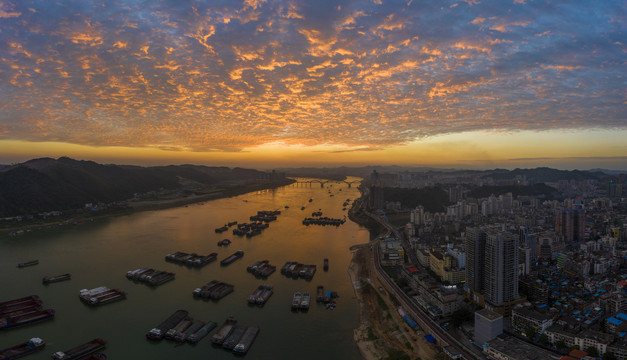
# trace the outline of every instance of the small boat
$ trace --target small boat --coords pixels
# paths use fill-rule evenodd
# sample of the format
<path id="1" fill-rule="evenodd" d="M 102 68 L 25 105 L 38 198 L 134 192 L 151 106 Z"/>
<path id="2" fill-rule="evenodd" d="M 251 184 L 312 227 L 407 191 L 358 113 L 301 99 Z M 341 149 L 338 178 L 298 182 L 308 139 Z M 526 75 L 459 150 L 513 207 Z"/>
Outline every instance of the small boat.
<path id="1" fill-rule="evenodd" d="M 53 283 L 63 281 L 72 279 L 71 278 L 71 274 L 67 273 L 68 274 L 64 274 L 50 277 L 46 276 L 42 278 L 42 283 L 45 284 Z"/>
<path id="2" fill-rule="evenodd" d="M 223 226 L 219 228 L 216 228 L 215 231 L 217 233 L 221 233 L 228 230 L 228 226 L 226 225 Z"/>
<path id="3" fill-rule="evenodd" d="M 25 262 L 21 262 L 17 264 L 17 267 L 21 268 L 31 266 L 38 265 L 40 260 L 36 259 L 34 260 L 33 260 Z"/>
<path id="4" fill-rule="evenodd" d="M 13 359 L 19 358 L 35 352 L 39 351 L 45 347 L 45 342 L 40 338 L 35 337 L 26 342 L 6 349 L 0 350 L 0 359 L 4 360 Z"/>
<path id="5" fill-rule="evenodd" d="M 231 244 L 231 240 L 228 239 L 224 239 L 217 242 L 218 247 L 219 246 L 227 246 Z"/>
<path id="6" fill-rule="evenodd" d="M 324 261 L 323 267 L 324 271 L 328 271 L 329 267 L 329 262 L 328 258 L 325 258 Z"/>

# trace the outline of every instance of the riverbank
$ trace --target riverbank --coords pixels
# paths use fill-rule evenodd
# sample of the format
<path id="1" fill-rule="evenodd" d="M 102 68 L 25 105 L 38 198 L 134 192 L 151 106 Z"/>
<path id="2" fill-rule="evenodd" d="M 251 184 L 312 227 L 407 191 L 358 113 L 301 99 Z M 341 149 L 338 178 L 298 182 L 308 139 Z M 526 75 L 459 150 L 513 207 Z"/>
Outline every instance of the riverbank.
<path id="1" fill-rule="evenodd" d="M 193 195 L 177 198 L 146 201 L 128 202 L 128 207 L 120 209 L 103 211 L 104 212 L 88 212 L 77 214 L 74 216 L 61 219 L 57 218 L 52 218 L 48 221 L 31 222 L 3 228 L 0 231 L 19 236 L 21 234 L 34 231 L 54 228 L 61 228 L 65 226 L 76 226 L 88 221 L 99 219 L 128 215 L 136 212 L 157 210 L 189 205 L 202 202 L 231 197 L 258 191 L 268 190 L 292 184 L 297 181 L 292 179 L 285 179 L 268 183 L 252 185 L 235 188 L 224 189 L 209 194 Z"/>
<path id="2" fill-rule="evenodd" d="M 435 347 L 427 342 L 420 331 L 416 331 L 408 327 L 396 310 L 398 306 L 395 302 L 395 298 L 385 290 L 384 284 L 379 281 L 373 268 L 372 255 L 370 244 L 365 244 L 352 247 L 353 255 L 348 271 L 359 306 L 360 324 L 358 328 L 354 330 L 354 339 L 362 355 L 365 360 L 392 359 L 434 359 L 439 352 Z"/>

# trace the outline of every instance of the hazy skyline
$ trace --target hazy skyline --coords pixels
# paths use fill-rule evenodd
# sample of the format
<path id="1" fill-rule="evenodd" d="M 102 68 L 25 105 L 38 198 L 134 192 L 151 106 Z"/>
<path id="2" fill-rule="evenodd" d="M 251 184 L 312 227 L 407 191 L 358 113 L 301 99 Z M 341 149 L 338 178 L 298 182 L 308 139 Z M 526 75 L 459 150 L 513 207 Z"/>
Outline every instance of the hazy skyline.
<path id="1" fill-rule="evenodd" d="M 627 168 L 627 94 L 625 85 L 627 4 L 623 1 L 414 1 L 170 1 L 0 1 L 0 164 L 47 156 L 68 156 L 106 162 L 143 164 L 192 163 L 258 167 L 390 164 L 425 166 L 490 167 Z"/>

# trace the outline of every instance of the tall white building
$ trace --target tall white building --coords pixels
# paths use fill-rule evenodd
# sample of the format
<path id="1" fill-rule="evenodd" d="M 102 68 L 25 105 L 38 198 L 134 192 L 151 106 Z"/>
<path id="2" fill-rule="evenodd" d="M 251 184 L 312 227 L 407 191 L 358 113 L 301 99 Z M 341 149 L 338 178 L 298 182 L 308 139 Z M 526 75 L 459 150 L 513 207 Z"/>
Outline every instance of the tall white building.
<path id="1" fill-rule="evenodd" d="M 512 233 L 491 231 L 487 233 L 485 245 L 484 272 L 484 292 L 485 300 L 494 306 L 500 306 L 505 303 L 513 301 L 518 298 L 518 243 L 517 238 Z"/>

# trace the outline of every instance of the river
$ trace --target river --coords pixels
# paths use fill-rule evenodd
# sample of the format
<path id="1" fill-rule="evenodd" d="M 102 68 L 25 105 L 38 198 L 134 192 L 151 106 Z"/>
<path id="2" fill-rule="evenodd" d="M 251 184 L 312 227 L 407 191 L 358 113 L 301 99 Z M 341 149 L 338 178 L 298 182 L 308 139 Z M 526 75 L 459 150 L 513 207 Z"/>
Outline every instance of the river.
<path id="1" fill-rule="evenodd" d="M 358 308 L 347 269 L 351 259 L 350 245 L 369 242 L 369 231 L 349 220 L 341 226 L 302 225 L 303 218 L 320 209 L 326 217 L 343 218 L 347 213 L 342 204 L 348 198 L 354 200 L 360 196 L 355 184 L 349 188 L 346 183 L 330 181 L 324 185 L 297 183 L 275 189 L 262 191 L 175 208 L 101 219 L 60 230 L 37 231 L 21 236 L 0 238 L 0 302 L 37 293 L 43 301 L 44 307 L 57 310 L 54 320 L 0 331 L 0 350 L 38 336 L 48 343 L 44 350 L 27 358 L 44 359 L 54 352 L 66 350 L 98 337 L 109 341 L 103 352 L 111 359 L 233 359 L 234 354 L 211 345 L 209 336 L 194 346 L 187 344 L 177 346 L 171 341 L 151 342 L 145 338 L 145 333 L 178 309 L 187 310 L 194 319 L 222 323 L 229 314 L 235 316 L 240 324 L 260 326 L 261 330 L 247 357 L 253 359 L 361 359 L 351 331 L 358 326 Z M 213 230 L 230 221 L 249 222 L 248 218 L 259 210 L 277 210 L 283 212 L 262 234 L 251 238 L 234 236 L 230 231 L 219 234 Z M 89 307 L 78 300 L 79 289 L 100 287 L 121 288 L 127 295 L 127 299 L 96 307 Z M 127 280 L 126 271 L 146 267 L 175 272 L 176 279 L 154 288 Z M 192 297 L 192 290 L 212 280 L 219 280 L 235 285 L 235 291 L 219 301 L 205 301 Z M 190 268 L 165 261 L 163 256 L 178 251 L 202 254 L 218 252 L 218 260 L 201 268 Z M 318 269 L 312 281 L 284 277 L 279 270 L 287 260 L 316 265 Z M 261 283 L 274 284 L 275 292 L 264 307 L 248 306 L 246 297 Z M 337 291 L 340 296 L 335 310 L 329 310 L 314 301 L 317 285 Z M 278 268 L 267 280 L 257 279 L 245 270 L 248 265 L 265 258 Z M 292 312 L 290 306 L 294 291 L 308 291 L 314 300 L 308 313 Z M 71 272 L 72 280 L 46 285 L 42 285 L 41 278 Z M 229 266 L 221 267 L 219 261 L 240 248 L 246 255 Z M 39 265 L 17 269 L 16 263 L 39 258 Z M 217 247 L 217 241 L 226 238 L 234 242 L 228 247 Z M 325 272 L 322 267 L 324 257 L 329 259 L 329 271 Z"/>

